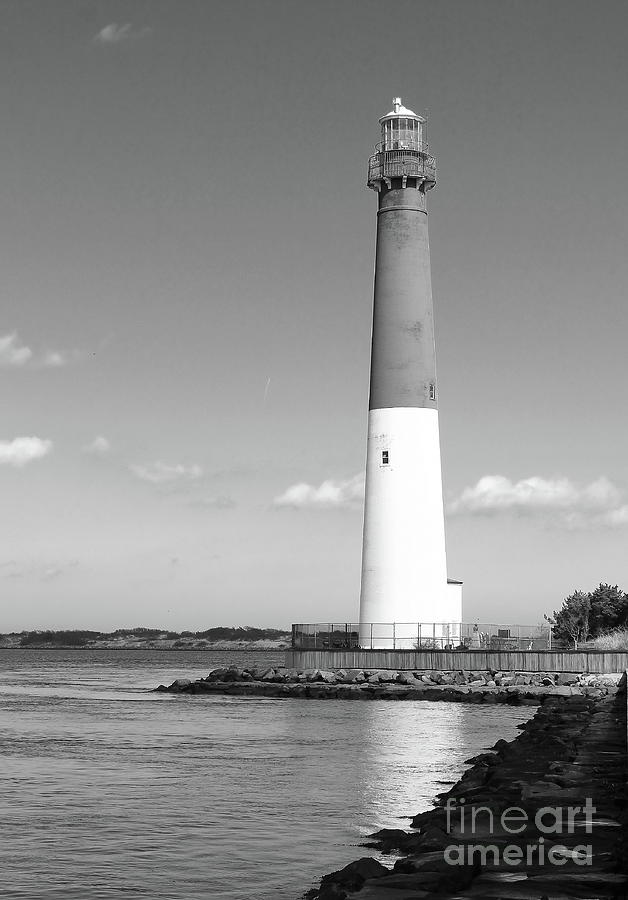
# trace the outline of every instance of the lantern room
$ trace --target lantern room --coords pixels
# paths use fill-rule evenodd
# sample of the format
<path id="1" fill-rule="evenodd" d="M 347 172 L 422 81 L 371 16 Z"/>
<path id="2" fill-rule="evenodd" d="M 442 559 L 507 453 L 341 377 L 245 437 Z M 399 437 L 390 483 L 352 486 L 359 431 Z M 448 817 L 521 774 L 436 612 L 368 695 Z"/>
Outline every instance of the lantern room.
<path id="1" fill-rule="evenodd" d="M 401 98 L 393 98 L 393 110 L 380 119 L 382 139 L 381 150 L 387 151 L 394 150 L 404 150 L 427 151 L 426 119 L 418 115 L 402 105 Z"/>
<path id="2" fill-rule="evenodd" d="M 417 189 L 424 194 L 436 185 L 436 162 L 428 152 L 426 119 L 403 106 L 400 98 L 393 98 L 393 110 L 379 120 L 381 127 L 381 142 L 376 145 L 375 152 L 370 158 L 367 182 L 368 187 L 379 192 L 385 188 L 390 189 L 397 185 L 394 179 L 399 179 L 399 187 Z"/>

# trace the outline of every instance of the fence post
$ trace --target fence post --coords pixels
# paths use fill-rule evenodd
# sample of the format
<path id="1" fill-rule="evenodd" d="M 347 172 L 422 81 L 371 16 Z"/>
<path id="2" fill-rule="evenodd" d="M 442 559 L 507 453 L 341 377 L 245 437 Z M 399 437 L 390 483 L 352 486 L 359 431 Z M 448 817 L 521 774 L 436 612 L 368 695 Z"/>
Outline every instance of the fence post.
<path id="1" fill-rule="evenodd" d="M 373 623 L 370 623 L 370 648 L 372 651 L 373 647 Z"/>
<path id="2" fill-rule="evenodd" d="M 393 631 L 393 650 L 397 649 L 396 648 L 396 623 L 394 622 L 392 623 Z"/>

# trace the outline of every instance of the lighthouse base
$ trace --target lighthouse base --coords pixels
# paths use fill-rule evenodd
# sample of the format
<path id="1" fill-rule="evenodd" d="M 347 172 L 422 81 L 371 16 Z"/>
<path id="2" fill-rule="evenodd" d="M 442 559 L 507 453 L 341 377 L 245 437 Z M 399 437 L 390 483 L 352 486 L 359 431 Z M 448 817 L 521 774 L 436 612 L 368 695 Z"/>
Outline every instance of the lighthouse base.
<path id="1" fill-rule="evenodd" d="M 447 581 L 438 416 L 437 409 L 422 407 L 401 407 L 371 410 L 369 416 L 360 612 L 360 623 L 411 623 L 416 640 L 416 622 L 460 623 L 462 615 L 459 590 L 456 598 Z"/>
<path id="2" fill-rule="evenodd" d="M 461 617 L 454 621 L 444 622 L 427 622 L 405 623 L 398 622 L 386 623 L 360 623 L 358 642 L 361 649 L 376 650 L 395 649 L 402 650 L 441 649 L 456 649 L 461 643 L 461 632 L 462 628 Z"/>

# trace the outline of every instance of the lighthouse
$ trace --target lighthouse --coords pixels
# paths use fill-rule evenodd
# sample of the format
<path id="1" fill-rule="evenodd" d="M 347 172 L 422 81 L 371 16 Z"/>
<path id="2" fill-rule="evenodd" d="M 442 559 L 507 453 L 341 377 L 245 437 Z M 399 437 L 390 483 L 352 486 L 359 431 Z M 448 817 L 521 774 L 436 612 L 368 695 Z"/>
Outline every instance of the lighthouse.
<path id="1" fill-rule="evenodd" d="M 364 520 L 360 608 L 360 644 L 364 647 L 391 646 L 391 633 L 396 647 L 441 646 L 458 643 L 462 617 L 461 582 L 448 582 L 447 575 L 438 411 L 438 396 L 426 196 L 436 183 L 436 161 L 428 152 L 426 119 L 403 106 L 400 98 L 394 98 L 392 111 L 381 118 L 381 140 L 369 162 L 367 186 L 377 192 L 378 202 Z"/>

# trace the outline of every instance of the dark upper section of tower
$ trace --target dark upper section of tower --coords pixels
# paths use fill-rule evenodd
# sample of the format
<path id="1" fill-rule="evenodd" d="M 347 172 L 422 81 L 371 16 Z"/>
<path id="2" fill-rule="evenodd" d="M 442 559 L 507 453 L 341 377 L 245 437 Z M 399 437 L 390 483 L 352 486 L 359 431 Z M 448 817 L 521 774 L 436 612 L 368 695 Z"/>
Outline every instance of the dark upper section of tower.
<path id="1" fill-rule="evenodd" d="M 377 145 L 375 154 L 370 158 L 367 184 L 369 188 L 379 191 L 384 187 L 413 187 L 425 192 L 433 188 L 436 183 L 436 161 L 428 152 L 426 119 L 403 107 L 400 98 L 393 98 L 393 110 L 379 120 L 381 125 L 381 142 Z"/>

